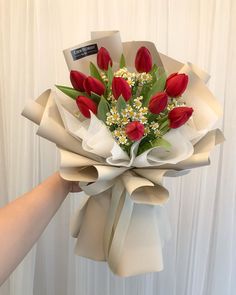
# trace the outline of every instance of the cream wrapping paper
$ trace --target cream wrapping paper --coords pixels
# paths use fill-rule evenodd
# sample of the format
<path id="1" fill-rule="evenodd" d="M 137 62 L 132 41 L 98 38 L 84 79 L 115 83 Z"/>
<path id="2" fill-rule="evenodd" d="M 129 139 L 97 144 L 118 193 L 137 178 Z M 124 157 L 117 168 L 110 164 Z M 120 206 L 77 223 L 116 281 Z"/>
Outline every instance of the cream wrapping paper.
<path id="1" fill-rule="evenodd" d="M 74 61 L 71 52 L 86 46 L 97 44 L 97 48 L 104 46 L 110 51 L 114 64 L 118 64 L 121 53 L 125 54 L 127 66 L 132 69 L 136 51 L 141 46 L 146 46 L 150 51 L 156 64 L 164 67 L 167 72 L 183 72 L 189 75 L 190 81 L 184 98 L 188 105 L 194 107 L 194 114 L 189 123 L 176 130 L 171 130 L 166 136 L 173 146 L 168 153 L 159 148 L 150 149 L 136 158 L 138 143 L 134 144 L 131 151 L 131 155 L 127 155 L 115 142 L 105 125 L 92 115 L 91 120 L 79 118 L 74 115 L 76 106 L 74 101 L 64 96 L 59 96 L 51 90 L 47 90 L 35 101 L 30 100 L 23 111 L 23 115 L 39 125 L 37 134 L 55 143 L 59 148 L 61 157 L 60 168 L 60 174 L 65 179 L 73 181 L 79 181 L 83 191 L 80 195 L 81 199 L 81 205 L 74 217 L 71 226 L 72 235 L 77 239 L 75 254 L 96 260 L 108 262 L 109 266 L 114 273 L 121 276 L 129 276 L 147 272 L 159 271 L 163 269 L 162 248 L 165 242 L 170 236 L 170 231 L 164 207 L 169 197 L 168 191 L 162 184 L 163 176 L 170 176 L 175 177 L 188 173 L 189 169 L 209 164 L 209 154 L 215 145 L 223 141 L 223 136 L 220 130 L 210 130 L 221 114 L 221 107 L 205 84 L 209 78 L 208 74 L 190 63 L 185 65 L 157 52 L 154 44 L 150 42 L 126 42 L 122 43 L 119 32 L 93 32 L 91 40 L 64 51 L 65 56 L 69 70 L 73 69 L 88 73 L 90 60 L 96 64 L 96 54 L 90 55 Z"/>

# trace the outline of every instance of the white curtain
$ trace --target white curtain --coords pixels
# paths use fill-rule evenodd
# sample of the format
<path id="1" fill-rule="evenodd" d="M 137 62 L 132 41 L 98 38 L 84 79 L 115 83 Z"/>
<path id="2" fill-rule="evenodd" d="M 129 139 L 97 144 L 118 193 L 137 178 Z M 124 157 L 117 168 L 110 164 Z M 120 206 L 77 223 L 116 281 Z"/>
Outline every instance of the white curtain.
<path id="1" fill-rule="evenodd" d="M 69 221 L 78 204 L 76 195 L 68 197 L 35 246 L 5 284 L 0 289 L 0 295 L 155 295 L 236 295 L 236 185 L 236 64 L 236 0 L 55 0 L 0 0 L 0 191 L 0 205 L 2 206 L 24 192 L 30 189 L 57 169 L 58 160 L 55 146 L 35 135 L 36 127 L 20 115 L 26 100 L 36 98 L 43 90 L 56 84 L 69 84 L 68 73 L 62 53 L 64 49 L 87 40 L 92 30 L 120 30 L 123 40 L 149 40 L 155 42 L 159 51 L 182 61 L 191 61 L 209 72 L 212 76 L 209 86 L 221 102 L 224 109 L 224 116 L 217 126 L 223 129 L 227 141 L 221 146 L 216 148 L 211 157 L 211 166 L 194 170 L 189 175 L 178 178 L 166 178 L 165 183 L 171 195 L 167 208 L 172 230 L 172 237 L 164 249 L 165 270 L 159 273 L 152 273 L 124 279 L 113 275 L 105 264 L 73 256 L 74 241 L 69 235 Z"/>

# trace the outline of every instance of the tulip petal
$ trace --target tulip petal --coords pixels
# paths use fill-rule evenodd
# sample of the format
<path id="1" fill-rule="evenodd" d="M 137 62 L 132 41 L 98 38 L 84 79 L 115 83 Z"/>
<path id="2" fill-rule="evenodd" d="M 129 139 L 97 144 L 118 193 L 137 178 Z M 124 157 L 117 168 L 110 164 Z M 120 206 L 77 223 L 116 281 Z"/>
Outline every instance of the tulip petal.
<path id="1" fill-rule="evenodd" d="M 166 106 L 167 108 L 168 101 L 168 97 L 166 93 L 165 92 L 161 92 L 159 93 L 158 93 L 152 97 L 149 103 L 149 108 L 150 112 L 154 114 L 158 114 L 165 110 Z"/>
<path id="2" fill-rule="evenodd" d="M 73 87 L 75 89 L 79 91 L 80 91 L 84 92 L 84 88 L 83 83 L 86 78 L 86 75 L 81 72 L 73 70 L 70 73 L 70 80 Z"/>
<path id="3" fill-rule="evenodd" d="M 166 93 L 171 97 L 178 97 L 182 95 L 186 89 L 188 84 L 188 76 L 185 74 L 172 73 L 167 79 L 166 84 Z"/>
<path id="4" fill-rule="evenodd" d="M 141 72 L 145 72 L 147 73 L 151 71 L 152 67 L 152 57 L 150 51 L 145 47 L 143 46 L 139 48 L 136 54 L 135 61 L 135 67 L 137 71 L 141 73 Z"/>
<path id="5" fill-rule="evenodd" d="M 117 100 L 121 95 L 127 102 L 131 97 L 132 95 L 131 88 L 125 79 L 121 77 L 114 77 L 112 81 L 112 91 L 113 95 Z"/>
<path id="6" fill-rule="evenodd" d="M 185 124 L 191 116 L 193 112 L 193 109 L 189 107 L 176 107 L 169 112 L 168 116 L 170 123 L 170 128 L 177 128 Z"/>
<path id="7" fill-rule="evenodd" d="M 85 90 L 88 94 L 89 95 L 91 95 L 91 92 L 93 92 L 101 96 L 102 95 L 103 95 L 105 91 L 105 87 L 103 83 L 99 80 L 93 77 L 89 76 L 84 81 L 83 85 Z"/>
<path id="8" fill-rule="evenodd" d="M 98 52 L 97 55 L 97 64 L 100 69 L 106 71 L 108 70 L 109 65 L 112 66 L 112 60 L 109 53 L 107 49 L 103 47 L 101 47 Z"/>
<path id="9" fill-rule="evenodd" d="M 91 114 L 90 111 L 92 111 L 95 115 L 97 112 L 97 104 L 91 99 L 87 97 L 83 96 L 78 96 L 76 100 L 77 105 L 80 111 L 86 118 L 90 118 Z"/>

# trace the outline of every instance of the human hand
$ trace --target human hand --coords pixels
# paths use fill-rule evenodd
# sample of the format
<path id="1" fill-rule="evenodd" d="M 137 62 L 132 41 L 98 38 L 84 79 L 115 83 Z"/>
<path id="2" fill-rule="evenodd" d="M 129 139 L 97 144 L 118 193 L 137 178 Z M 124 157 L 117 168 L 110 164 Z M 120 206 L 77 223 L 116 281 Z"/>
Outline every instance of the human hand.
<path id="1" fill-rule="evenodd" d="M 82 191 L 79 185 L 79 182 L 74 181 L 70 181 L 70 191 L 68 192 L 72 193 L 81 192 Z"/>
<path id="2" fill-rule="evenodd" d="M 73 193 L 80 192 L 82 191 L 79 185 L 79 182 L 77 181 L 72 181 L 66 180 L 62 178 L 59 172 L 56 172 L 55 175 L 56 178 L 57 176 L 60 180 L 60 181 L 63 185 L 68 195 L 68 193 Z"/>

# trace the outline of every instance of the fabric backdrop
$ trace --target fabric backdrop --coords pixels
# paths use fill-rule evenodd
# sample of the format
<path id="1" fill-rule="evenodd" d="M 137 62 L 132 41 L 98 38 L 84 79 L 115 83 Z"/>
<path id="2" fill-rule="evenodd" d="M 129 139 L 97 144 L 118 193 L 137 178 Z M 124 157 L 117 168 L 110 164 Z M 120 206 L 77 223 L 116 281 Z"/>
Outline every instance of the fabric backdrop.
<path id="1" fill-rule="evenodd" d="M 236 141 L 236 89 L 235 85 L 236 69 L 236 0 L 230 0 L 108 0 L 0 0 L 0 172 L 0 205 L 2 206 L 33 187 L 57 169 L 58 157 L 55 146 L 35 135 L 36 127 L 20 115 L 26 100 L 35 98 L 44 90 L 55 84 L 69 84 L 68 72 L 61 50 L 90 39 L 90 30 L 120 30 L 123 40 L 149 40 L 155 43 L 159 51 L 182 61 L 191 61 L 209 72 L 212 76 L 209 86 L 219 99 L 224 109 L 224 116 L 217 126 L 223 129 L 227 141 L 221 146 L 216 148 L 211 156 L 211 166 L 194 170 L 189 175 L 178 178 L 166 178 L 165 183 L 171 195 L 167 208 L 172 230 L 172 237 L 164 249 L 165 268 L 163 272 L 147 274 L 125 279 L 114 276 L 109 270 L 106 264 L 90 261 L 84 258 L 79 258 L 73 254 L 74 241 L 69 235 L 69 221 L 78 204 L 78 199 L 75 195 L 68 197 L 36 245 L 5 284 L 0 289 L 0 295 L 155 295 L 236 295 L 236 209 L 235 205 L 236 185 L 236 163 L 235 159 Z"/>

